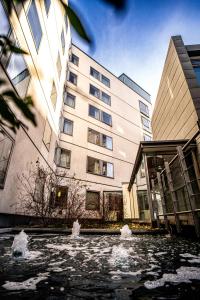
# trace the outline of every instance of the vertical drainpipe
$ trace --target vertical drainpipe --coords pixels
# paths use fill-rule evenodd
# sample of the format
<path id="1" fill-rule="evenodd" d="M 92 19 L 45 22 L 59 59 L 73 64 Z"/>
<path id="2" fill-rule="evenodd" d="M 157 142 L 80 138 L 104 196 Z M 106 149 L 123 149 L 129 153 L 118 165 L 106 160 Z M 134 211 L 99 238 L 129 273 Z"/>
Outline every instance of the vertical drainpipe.
<path id="1" fill-rule="evenodd" d="M 151 225 L 153 226 L 154 217 L 153 213 L 153 209 L 152 200 L 150 187 L 149 176 L 147 161 L 147 157 L 145 153 L 143 155 L 144 160 L 145 172 L 146 176 L 147 190 L 148 204 L 149 202 L 150 217 Z"/>

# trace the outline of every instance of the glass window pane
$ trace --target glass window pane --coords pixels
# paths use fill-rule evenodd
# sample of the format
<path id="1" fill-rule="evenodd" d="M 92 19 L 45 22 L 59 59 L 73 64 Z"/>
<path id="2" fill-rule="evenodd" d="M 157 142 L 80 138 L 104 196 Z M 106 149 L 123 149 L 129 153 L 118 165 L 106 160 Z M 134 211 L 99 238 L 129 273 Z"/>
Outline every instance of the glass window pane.
<path id="1" fill-rule="evenodd" d="M 147 105 L 146 105 L 141 101 L 139 101 L 140 112 L 144 114 L 149 117 L 149 109 Z"/>
<path id="2" fill-rule="evenodd" d="M 150 121 L 147 119 L 143 117 L 141 117 L 142 121 L 143 129 L 151 130 L 150 129 Z"/>
<path id="3" fill-rule="evenodd" d="M 107 177 L 114 177 L 113 170 L 113 164 L 111 163 L 107 163 Z"/>
<path id="4" fill-rule="evenodd" d="M 88 157 L 88 161 L 87 170 L 89 173 L 96 174 L 100 174 L 100 160 L 90 157 Z"/>
<path id="5" fill-rule="evenodd" d="M 86 196 L 86 204 L 85 206 L 86 210 L 99 210 L 100 208 L 100 194 L 99 192 L 87 191 Z"/>
<path id="6" fill-rule="evenodd" d="M 50 96 L 52 104 L 55 110 L 57 99 L 57 92 L 56 87 L 54 81 L 53 82 L 52 87 L 51 96 Z"/>
<path id="7" fill-rule="evenodd" d="M 60 80 L 60 77 L 62 68 L 61 64 L 60 55 L 58 52 L 57 62 L 56 66 L 57 65 L 58 76 Z"/>
<path id="8" fill-rule="evenodd" d="M 95 107 L 91 105 L 89 105 L 89 115 L 94 118 L 99 120 L 100 118 L 100 110 Z"/>
<path id="9" fill-rule="evenodd" d="M 11 139 L 9 137 L 1 127 L 0 128 L 0 186 L 2 187 L 5 181 L 6 173 L 7 170 L 10 157 L 13 143 Z"/>
<path id="10" fill-rule="evenodd" d="M 31 29 L 34 39 L 36 47 L 36 49 L 38 49 L 41 41 L 42 35 L 42 31 L 41 27 L 37 10 L 35 2 L 35 0 L 32 0 L 28 13 L 28 17 L 29 23 L 31 27 Z"/>
<path id="11" fill-rule="evenodd" d="M 73 121 L 72 121 L 68 119 L 64 119 L 63 131 L 65 134 L 72 135 L 73 133 Z"/>
<path id="12" fill-rule="evenodd" d="M 94 69 L 95 68 L 90 67 L 90 75 L 91 75 L 95 78 L 99 80 L 100 80 L 100 73 Z"/>
<path id="13" fill-rule="evenodd" d="M 26 65 L 23 55 L 19 54 L 12 53 L 8 64 L 6 68 L 8 74 L 14 85 L 15 85 L 24 79 L 28 76 L 29 76 L 29 72 Z"/>
<path id="14" fill-rule="evenodd" d="M 1 0 L 0 2 L 0 20 L 1 24 L 0 29 L 0 35 L 6 35 L 6 36 L 8 35 L 11 28 L 6 14 L 3 6 Z"/>
<path id="15" fill-rule="evenodd" d="M 104 135 L 102 135 L 102 146 L 108 149 L 112 150 L 112 138 L 108 136 Z"/>
<path id="16" fill-rule="evenodd" d="M 91 129 L 89 129 L 88 134 L 88 141 L 91 143 L 98 145 L 100 145 L 100 133 Z"/>
<path id="17" fill-rule="evenodd" d="M 64 55 L 65 47 L 65 38 L 64 31 L 62 28 L 61 37 L 61 42 L 63 53 Z"/>
<path id="18" fill-rule="evenodd" d="M 59 149 L 61 150 L 60 153 L 59 166 L 66 168 L 70 168 L 70 162 L 71 152 L 69 150 L 63 149 Z"/>
<path id="19" fill-rule="evenodd" d="M 104 92 L 102 92 L 101 98 L 103 102 L 104 102 L 109 105 L 111 105 L 111 97 L 107 94 Z"/>
<path id="20" fill-rule="evenodd" d="M 194 69 L 198 83 L 200 84 L 200 67 L 194 67 Z"/>
<path id="21" fill-rule="evenodd" d="M 112 126 L 112 122 L 111 115 L 110 115 L 107 113 L 102 111 L 102 122 L 106 123 L 108 125 Z"/>
<path id="22" fill-rule="evenodd" d="M 151 136 L 144 134 L 144 141 L 151 141 L 152 140 Z"/>
<path id="23" fill-rule="evenodd" d="M 75 98 L 77 98 L 73 95 L 65 91 L 64 92 L 63 96 L 64 98 L 64 104 L 65 104 L 73 108 L 75 107 Z"/>
<path id="24" fill-rule="evenodd" d="M 49 150 L 50 148 L 51 137 L 52 131 L 51 127 L 48 121 L 46 121 L 44 132 L 43 137 L 43 141 L 47 149 Z"/>
<path id="25" fill-rule="evenodd" d="M 70 55 L 70 61 L 77 66 L 79 65 L 79 56 L 78 58 L 75 54 L 72 53 L 71 57 Z"/>
<path id="26" fill-rule="evenodd" d="M 92 85 L 90 85 L 90 94 L 98 98 L 100 97 L 100 90 L 99 89 Z"/>
<path id="27" fill-rule="evenodd" d="M 75 85 L 77 85 L 77 75 L 71 72 L 69 72 L 69 81 Z"/>
<path id="28" fill-rule="evenodd" d="M 51 0 L 44 0 L 45 10 L 46 8 L 46 13 L 48 14 L 51 2 Z"/>
<path id="29" fill-rule="evenodd" d="M 101 82 L 105 85 L 109 87 L 110 87 L 110 81 L 106 76 L 102 75 L 101 78 Z"/>

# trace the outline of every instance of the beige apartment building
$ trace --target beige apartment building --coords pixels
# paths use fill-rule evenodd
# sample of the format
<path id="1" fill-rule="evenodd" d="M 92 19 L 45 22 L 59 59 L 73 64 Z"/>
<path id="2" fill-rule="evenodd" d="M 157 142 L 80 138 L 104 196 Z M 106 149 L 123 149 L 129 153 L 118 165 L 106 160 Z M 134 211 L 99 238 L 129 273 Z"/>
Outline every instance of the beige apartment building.
<path id="1" fill-rule="evenodd" d="M 29 55 L 11 58 L 14 54 L 6 61 L 1 57 L 1 68 L 10 85 L 20 96 L 31 95 L 35 105 L 35 112 L 37 119 L 37 128 L 28 123 L 29 129 L 21 128 L 15 135 L 6 128 L 1 128 L 0 153 L 0 211 L 2 218 L 2 223 L 13 218 L 16 213 L 15 206 L 18 196 L 20 185 L 18 178 L 20 174 L 25 173 L 38 161 L 54 170 L 58 175 L 64 172 L 66 178 L 73 178 L 84 183 L 85 187 L 85 211 L 92 212 L 93 218 L 103 218 L 104 205 L 108 206 L 109 214 L 112 220 L 127 218 L 132 219 L 137 217 L 138 211 L 137 204 L 132 198 L 126 197 L 127 187 L 133 167 L 138 147 L 141 140 L 151 140 L 151 128 L 150 124 L 151 108 L 150 95 L 125 74 L 117 77 L 76 46 L 71 44 L 70 29 L 62 8 L 57 1 L 33 1 L 26 1 L 22 9 L 16 6 L 9 21 L 4 6 L 0 1 L 0 13 L 3 17 L 0 22 L 4 22 L 3 33 L 7 35 L 13 34 L 21 47 L 27 51 Z M 62 186 L 58 187 L 58 195 L 63 202 L 67 199 L 68 187 L 64 180 Z"/>
<path id="2" fill-rule="evenodd" d="M 150 215 L 151 221 L 156 221 L 158 225 L 164 222 L 168 228 L 175 225 L 176 230 L 179 234 L 187 228 L 191 227 L 195 228 L 196 234 L 200 237 L 200 173 L 199 169 L 200 165 L 199 147 L 200 139 L 199 131 L 200 97 L 200 45 L 185 45 L 180 35 L 171 38 L 158 92 L 152 117 L 153 142 L 146 143 L 141 141 L 139 150 L 129 185 L 130 190 L 141 167 L 141 160 L 145 157 L 146 163 L 145 171 L 147 183 L 146 200 Z"/>

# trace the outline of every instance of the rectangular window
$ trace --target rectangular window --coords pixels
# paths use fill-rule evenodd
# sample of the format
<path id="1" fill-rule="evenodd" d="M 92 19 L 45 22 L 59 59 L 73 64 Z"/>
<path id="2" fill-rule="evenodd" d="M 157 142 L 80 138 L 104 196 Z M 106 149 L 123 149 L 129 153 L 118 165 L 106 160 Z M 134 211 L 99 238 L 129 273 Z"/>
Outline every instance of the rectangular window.
<path id="1" fill-rule="evenodd" d="M 88 128 L 88 142 L 104 147 L 110 150 L 112 150 L 112 138 L 103 134 L 100 133 L 92 129 Z"/>
<path id="2" fill-rule="evenodd" d="M 3 188 L 5 183 L 6 175 L 10 159 L 13 145 L 13 143 L 11 139 L 7 133 L 0 127 L 0 188 Z"/>
<path id="3" fill-rule="evenodd" d="M 64 133 L 68 135 L 73 135 L 73 121 L 72 121 L 68 119 L 64 118 L 63 130 L 63 134 Z"/>
<path id="4" fill-rule="evenodd" d="M 102 146 L 110 150 L 114 149 L 113 148 L 113 142 L 112 137 L 110 137 L 106 135 L 102 134 Z"/>
<path id="5" fill-rule="evenodd" d="M 112 126 L 112 119 L 111 115 L 110 115 L 107 113 L 103 111 L 101 113 L 101 121 L 106 124 L 110 126 Z"/>
<path id="6" fill-rule="evenodd" d="M 92 85 L 90 85 L 90 91 L 89 91 L 91 95 L 96 96 L 94 97 L 100 98 L 100 90 L 94 86 Z"/>
<path id="7" fill-rule="evenodd" d="M 70 63 L 71 61 L 74 65 L 78 66 L 79 64 L 79 57 L 78 57 L 74 54 L 72 53 L 70 56 Z"/>
<path id="8" fill-rule="evenodd" d="M 14 85 L 16 85 L 23 80 L 28 76 L 29 76 L 29 72 L 26 65 L 23 55 L 12 53 L 9 60 L 6 70 L 8 74 Z"/>
<path id="9" fill-rule="evenodd" d="M 100 73 L 96 70 L 94 68 L 90 67 L 90 75 L 99 80 L 100 80 Z"/>
<path id="10" fill-rule="evenodd" d="M 148 106 L 141 101 L 139 101 L 140 112 L 149 117 L 149 110 Z"/>
<path id="11" fill-rule="evenodd" d="M 85 209 L 87 210 L 91 210 L 95 211 L 100 210 L 100 192 L 92 191 L 87 191 L 86 194 L 86 198 Z"/>
<path id="12" fill-rule="evenodd" d="M 99 175 L 112 178 L 114 177 L 114 173 L 113 164 L 108 162 L 103 161 L 92 157 L 88 157 L 87 162 L 87 172 L 95 175 Z"/>
<path id="13" fill-rule="evenodd" d="M 65 49 L 65 36 L 64 31 L 62 28 L 61 37 L 61 42 L 63 53 L 64 55 Z"/>
<path id="14" fill-rule="evenodd" d="M 36 48 L 38 51 L 38 47 L 39 48 L 42 36 L 42 31 L 41 27 L 37 10 L 35 2 L 35 0 L 32 0 L 28 12 L 28 18 L 31 29 L 35 43 Z"/>
<path id="15" fill-rule="evenodd" d="M 76 97 L 70 93 L 66 91 L 64 91 L 63 96 L 64 100 L 64 104 L 69 106 L 73 108 L 75 108 L 75 101 Z"/>
<path id="16" fill-rule="evenodd" d="M 110 78 L 109 80 L 106 76 L 102 75 L 101 76 L 101 82 L 108 87 L 110 87 Z"/>
<path id="17" fill-rule="evenodd" d="M 43 141 L 48 151 L 49 151 L 50 147 L 50 146 L 52 131 L 51 127 L 48 121 L 46 121 L 44 132 L 43 137 Z"/>
<path id="18" fill-rule="evenodd" d="M 100 162 L 100 160 L 90 157 L 88 157 L 87 167 L 87 171 L 90 173 L 94 174 L 101 175 Z"/>
<path id="19" fill-rule="evenodd" d="M 58 51 L 57 64 L 56 62 L 57 68 L 57 69 L 59 80 L 60 78 L 62 68 L 61 64 L 60 55 Z"/>
<path id="20" fill-rule="evenodd" d="M 91 105 L 89 105 L 89 116 L 90 116 L 98 120 L 100 120 L 100 110 L 95 107 Z"/>
<path id="21" fill-rule="evenodd" d="M 54 206 L 55 207 L 65 208 L 66 204 L 67 206 L 68 194 L 68 187 L 66 186 L 57 186 L 56 188 L 56 192 Z"/>
<path id="22" fill-rule="evenodd" d="M 10 22 L 9 21 L 4 9 L 2 1 L 0 1 L 0 16 L 1 22 L 0 31 L 0 35 L 3 35 L 8 36 L 11 30 Z"/>
<path id="23" fill-rule="evenodd" d="M 75 85 L 77 85 L 77 75 L 70 71 L 69 74 L 69 82 L 70 82 Z"/>
<path id="24" fill-rule="evenodd" d="M 145 129 L 149 131 L 150 131 L 150 120 L 147 119 L 142 116 L 141 118 L 143 127 L 143 129 Z"/>
<path id="25" fill-rule="evenodd" d="M 48 16 L 48 14 L 51 2 L 51 0 L 44 0 L 45 9 Z"/>
<path id="26" fill-rule="evenodd" d="M 102 91 L 101 96 L 101 100 L 105 103 L 109 105 L 111 105 L 111 97 L 109 95 Z"/>
<path id="27" fill-rule="evenodd" d="M 144 141 L 151 141 L 152 140 L 151 136 L 144 134 Z"/>
<path id="28" fill-rule="evenodd" d="M 52 104 L 55 110 L 57 99 L 57 92 L 56 87 L 54 81 L 53 82 L 52 87 L 51 96 L 50 96 Z"/>
<path id="29" fill-rule="evenodd" d="M 69 151 L 69 150 L 58 147 L 57 146 L 55 153 L 55 161 L 57 166 L 65 168 L 70 168 L 71 155 L 71 151 Z"/>
<path id="30" fill-rule="evenodd" d="M 94 130 L 89 128 L 88 131 L 88 142 L 95 144 L 100 146 L 101 144 L 101 134 L 98 132 Z"/>

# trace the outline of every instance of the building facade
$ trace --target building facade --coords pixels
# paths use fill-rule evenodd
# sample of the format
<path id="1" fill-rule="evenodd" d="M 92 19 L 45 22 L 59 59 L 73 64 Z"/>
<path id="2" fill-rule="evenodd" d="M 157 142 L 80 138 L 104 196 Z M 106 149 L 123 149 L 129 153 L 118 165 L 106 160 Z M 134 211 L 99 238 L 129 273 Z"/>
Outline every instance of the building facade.
<path id="1" fill-rule="evenodd" d="M 14 6 L 13 14 L 9 20 L 2 2 L 0 6 L 4 24 L 3 33 L 8 35 L 13 34 L 21 47 L 30 54 L 23 57 L 11 58 L 7 61 L 1 58 L 1 68 L 10 85 L 20 96 L 31 95 L 35 105 L 35 112 L 37 119 L 37 128 L 28 123 L 29 129 L 21 128 L 16 135 L 6 128 L 1 129 L 2 139 L 0 145 L 1 164 L 0 169 L 1 178 L 0 201 L 0 213 L 11 216 L 16 213 L 15 206 L 18 196 L 17 192 L 20 188 L 18 177 L 32 167 L 38 161 L 54 170 L 56 174 L 60 175 L 64 173 L 64 177 L 79 180 L 85 184 L 85 211 L 92 212 L 91 216 L 95 218 L 103 218 L 105 207 L 108 207 L 109 215 L 113 220 L 125 218 L 134 218 L 135 216 L 131 207 L 132 203 L 123 196 L 126 190 L 140 141 L 151 139 L 151 129 L 150 125 L 151 105 L 149 94 L 124 74 L 118 78 L 72 43 L 67 19 L 58 1 L 33 1 L 26 1 L 23 7 Z M 63 180 L 63 185 L 58 192 L 59 196 L 63 192 L 65 184 Z M 67 198 L 68 185 L 64 193 Z"/>
<path id="2" fill-rule="evenodd" d="M 150 216 L 151 221 L 157 221 L 157 225 L 164 223 L 169 228 L 174 225 L 177 232 L 181 233 L 186 227 L 190 227 L 194 228 L 197 235 L 200 236 L 200 185 L 199 168 L 200 158 L 199 145 L 200 139 L 199 130 L 200 76 L 200 45 L 185 45 L 180 35 L 171 38 L 158 92 L 152 117 L 153 142 L 148 143 L 145 145 L 141 144 L 136 166 L 133 171 L 129 188 L 131 189 L 141 164 L 141 156 L 146 157 L 145 172 L 147 183 L 146 201 Z"/>

